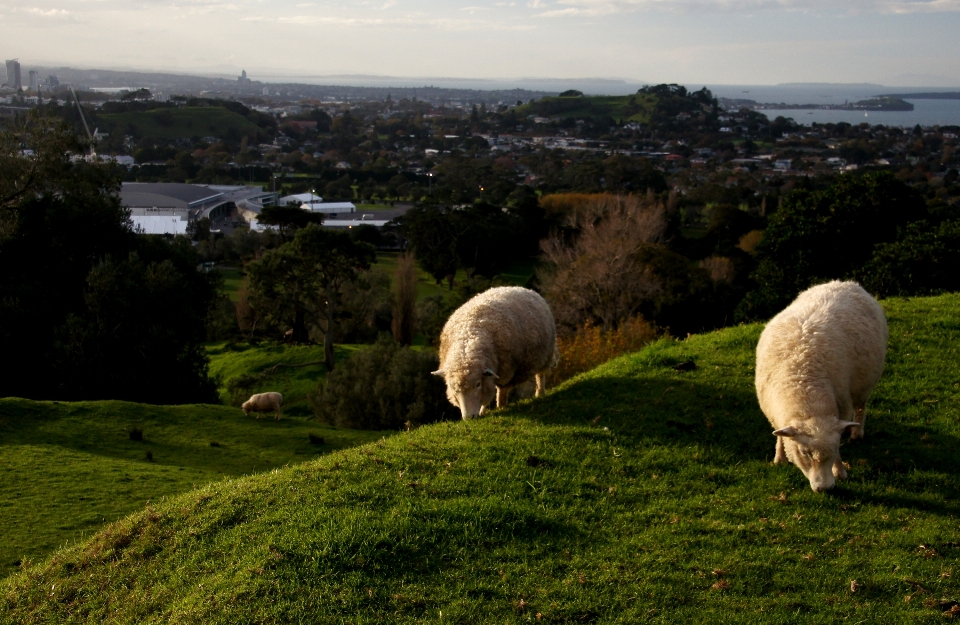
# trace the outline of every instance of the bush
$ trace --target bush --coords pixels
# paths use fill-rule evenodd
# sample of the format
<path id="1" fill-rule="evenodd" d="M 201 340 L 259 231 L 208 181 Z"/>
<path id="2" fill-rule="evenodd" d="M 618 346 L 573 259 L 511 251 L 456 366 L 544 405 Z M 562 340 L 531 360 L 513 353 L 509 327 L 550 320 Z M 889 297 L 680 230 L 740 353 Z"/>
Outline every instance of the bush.
<path id="1" fill-rule="evenodd" d="M 446 400 L 444 380 L 430 374 L 440 366 L 436 354 L 399 346 L 385 334 L 377 343 L 356 353 L 347 361 L 328 374 L 326 382 L 319 385 L 315 394 L 310 397 L 311 406 L 318 420 L 338 427 L 373 430 L 397 430 L 446 419 L 459 417 L 459 411 Z"/>
<path id="2" fill-rule="evenodd" d="M 600 327 L 592 325 L 589 321 L 570 335 L 558 337 L 558 348 L 560 352 L 560 362 L 550 375 L 550 384 L 556 384 L 573 377 L 621 355 L 639 350 L 657 337 L 656 328 L 640 317 L 635 317 L 622 324 L 615 330 L 606 332 Z"/>
<path id="3" fill-rule="evenodd" d="M 263 374 L 245 374 L 233 378 L 228 381 L 226 386 L 229 396 L 229 401 L 230 405 L 240 407 L 253 393 L 253 389 L 264 380 Z"/>

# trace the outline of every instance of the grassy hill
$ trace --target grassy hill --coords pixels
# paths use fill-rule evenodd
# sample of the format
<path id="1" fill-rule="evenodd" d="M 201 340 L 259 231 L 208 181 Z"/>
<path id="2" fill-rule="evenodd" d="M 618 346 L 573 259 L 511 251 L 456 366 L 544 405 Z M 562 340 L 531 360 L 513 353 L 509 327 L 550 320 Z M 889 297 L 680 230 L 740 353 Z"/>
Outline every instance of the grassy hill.
<path id="1" fill-rule="evenodd" d="M 220 392 L 222 401 L 229 405 L 231 400 L 227 386 L 236 377 L 254 374 L 261 376 L 252 387 L 250 393 L 274 391 L 284 395 L 284 413 L 306 417 L 312 415 L 306 396 L 316 390 L 319 380 L 325 378 L 324 355 L 323 345 L 292 345 L 269 343 L 254 344 L 223 342 L 207 344 L 207 351 L 211 361 L 210 374 L 221 379 Z M 351 353 L 363 348 L 363 345 L 335 345 L 335 357 L 338 362 L 347 359 Z M 276 366 L 280 364 L 297 366 Z"/>
<path id="2" fill-rule="evenodd" d="M 774 438 L 756 403 L 752 383 L 753 351 L 761 326 L 742 326 L 681 341 L 662 341 L 565 383 L 542 399 L 520 403 L 481 420 L 438 424 L 280 470 L 212 484 L 159 501 L 0 582 L 0 621 L 13 623 L 72 622 L 284 623 L 295 622 L 623 623 L 650 622 L 794 623 L 799 622 L 942 622 L 940 601 L 960 599 L 960 464 L 956 460 L 960 434 L 960 295 L 884 302 L 892 328 L 888 366 L 871 403 L 865 440 L 843 446 L 852 478 L 830 494 L 814 494 L 797 468 L 772 465 Z M 693 359 L 695 371 L 677 372 L 674 365 Z"/>
<path id="3" fill-rule="evenodd" d="M 172 140 L 206 136 L 227 137 L 256 136 L 258 131 L 263 132 L 257 125 L 242 115 L 221 107 L 205 107 L 166 108 L 148 111 L 134 111 L 101 115 L 97 118 L 111 132 L 117 131 L 128 132 L 129 126 L 135 126 L 140 136 L 153 137 Z"/>
<path id="4" fill-rule="evenodd" d="M 14 571 L 20 559 L 46 557 L 59 546 L 77 541 L 108 523 L 142 508 L 147 503 L 225 478 L 260 472 L 313 459 L 319 455 L 380 438 L 382 433 L 331 429 L 303 419 L 259 420 L 244 415 L 239 409 L 217 406 L 154 406 L 115 401 L 70 403 L 38 402 L 11 398 L 0 400 L 0 558 L 0 577 Z M 142 433 L 142 441 L 131 440 L 130 432 L 138 428 Z M 324 438 L 324 444 L 311 444 L 310 433 Z"/>

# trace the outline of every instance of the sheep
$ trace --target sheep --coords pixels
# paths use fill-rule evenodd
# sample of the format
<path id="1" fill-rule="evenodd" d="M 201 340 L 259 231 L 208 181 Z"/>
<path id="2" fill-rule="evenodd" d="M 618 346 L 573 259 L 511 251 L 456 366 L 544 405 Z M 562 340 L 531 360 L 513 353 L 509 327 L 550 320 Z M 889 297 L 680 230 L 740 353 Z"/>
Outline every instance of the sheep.
<path id="1" fill-rule="evenodd" d="M 544 395 L 547 373 L 558 363 L 559 355 L 556 342 L 556 326 L 550 307 L 540 295 L 531 290 L 519 287 L 496 287 L 488 290 L 472 298 L 453 313 L 445 324 L 440 337 L 440 368 L 433 374 L 443 377 L 446 383 L 448 400 L 460 409 L 464 420 L 482 415 L 487 405 L 496 397 L 496 407 L 505 407 L 511 389 L 533 378 L 536 382 L 535 396 Z"/>
<path id="2" fill-rule="evenodd" d="M 815 493 L 834 488 L 836 480 L 848 477 L 839 453 L 841 433 L 849 431 L 851 439 L 861 439 L 864 433 L 866 403 L 883 370 L 888 337 L 888 330 L 884 312 L 875 299 L 855 282 L 834 281 L 807 289 L 767 324 L 758 342 L 755 384 L 760 407 L 775 431 L 775 464 L 792 462 L 804 473 Z"/>
<path id="3" fill-rule="evenodd" d="M 257 411 L 257 418 L 258 420 L 263 412 L 276 411 L 275 419 L 280 421 L 281 415 L 281 408 L 283 397 L 280 393 L 274 392 L 253 394 L 247 401 L 242 404 L 241 408 L 248 417 L 251 411 Z"/>

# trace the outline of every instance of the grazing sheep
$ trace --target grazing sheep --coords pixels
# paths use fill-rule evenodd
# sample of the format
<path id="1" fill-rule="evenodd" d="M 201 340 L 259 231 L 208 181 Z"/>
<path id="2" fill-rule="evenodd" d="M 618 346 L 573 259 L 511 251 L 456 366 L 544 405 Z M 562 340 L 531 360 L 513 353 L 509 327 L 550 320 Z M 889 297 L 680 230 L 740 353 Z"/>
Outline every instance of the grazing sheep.
<path id="1" fill-rule="evenodd" d="M 257 412 L 257 418 L 258 420 L 263 412 L 276 411 L 275 419 L 279 420 L 281 417 L 281 407 L 283 399 L 282 394 L 275 392 L 266 392 L 268 393 L 253 394 L 247 401 L 243 403 L 241 407 L 245 414 L 249 415 L 252 410 Z"/>
<path id="2" fill-rule="evenodd" d="M 543 396 L 547 372 L 556 365 L 559 355 L 556 344 L 556 325 L 548 304 L 540 295 L 531 290 L 518 287 L 500 287 L 490 289 L 472 298 L 453 313 L 444 326 L 440 339 L 440 369 L 433 373 L 446 379 L 448 401 L 460 408 L 464 420 L 481 415 L 496 395 L 497 407 L 506 405 L 510 390 L 532 378 L 536 380 L 536 396 Z"/>
<path id="3" fill-rule="evenodd" d="M 836 480 L 847 477 L 839 452 L 841 434 L 848 429 L 852 439 L 863 438 L 866 403 L 883 370 L 888 334 L 884 312 L 876 301 L 857 283 L 835 281 L 807 289 L 767 324 L 757 345 L 756 387 L 760 407 L 776 431 L 775 464 L 792 462 L 806 475 L 813 490 L 819 492 L 833 488 Z"/>

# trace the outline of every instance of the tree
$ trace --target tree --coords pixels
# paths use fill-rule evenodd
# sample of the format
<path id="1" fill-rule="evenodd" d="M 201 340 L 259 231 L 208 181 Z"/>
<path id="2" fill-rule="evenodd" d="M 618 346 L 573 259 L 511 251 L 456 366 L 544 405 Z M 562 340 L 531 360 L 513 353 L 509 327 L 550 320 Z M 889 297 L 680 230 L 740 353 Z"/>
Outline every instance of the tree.
<path id="1" fill-rule="evenodd" d="M 16 353 L 18 364 L 0 377 L 0 394 L 45 399 L 121 399 L 167 403 L 217 401 L 216 388 L 207 375 L 208 361 L 203 347 L 205 320 L 216 295 L 218 275 L 197 271 L 199 260 L 186 238 L 172 241 L 133 233 L 127 212 L 118 201 L 119 177 L 116 168 L 97 163 L 70 162 L 67 155 L 79 145 L 68 128 L 59 122 L 32 115 L 9 133 L 0 133 L 0 210 L 4 217 L 0 248 L 0 340 L 9 353 Z M 23 145 L 34 152 L 31 156 L 22 156 Z"/>
<path id="2" fill-rule="evenodd" d="M 152 100 L 153 98 L 152 94 L 147 88 L 142 88 L 126 93 L 120 97 L 122 102 Z"/>
<path id="3" fill-rule="evenodd" d="M 258 307 L 276 322 L 288 324 L 293 331 L 294 341 L 303 342 L 308 340 L 309 325 L 323 322 L 325 363 L 328 371 L 334 368 L 333 350 L 339 301 L 344 285 L 357 280 L 359 271 L 368 269 L 375 258 L 374 248 L 369 244 L 352 240 L 349 234 L 322 228 L 316 224 L 309 224 L 297 232 L 291 241 L 264 254 L 263 258 L 248 265 L 252 291 Z"/>
<path id="4" fill-rule="evenodd" d="M 485 203 L 479 202 L 468 206 L 453 208 L 433 206 L 414 207 L 399 220 L 402 233 L 409 239 L 421 267 L 433 276 L 438 284 L 446 277 L 449 289 L 453 290 L 455 273 L 460 268 L 464 269 L 469 277 L 476 275 L 492 278 L 520 259 L 530 254 L 531 238 L 539 235 L 542 227 L 542 211 L 530 210 L 529 203 L 508 209 Z"/>
<path id="5" fill-rule="evenodd" d="M 544 296 L 550 303 L 559 324 L 571 329 L 586 322 L 595 323 L 609 331 L 639 313 L 642 306 L 656 295 L 661 287 L 649 263 L 645 261 L 652 247 L 658 243 L 666 230 L 666 221 L 662 205 L 646 206 L 636 197 L 601 196 L 599 200 L 584 206 L 571 217 L 571 229 L 578 233 L 572 242 L 559 234 L 542 241 L 544 264 L 538 273 Z"/>
<path id="6" fill-rule="evenodd" d="M 449 280 L 449 288 L 453 289 L 453 279 L 458 266 L 457 243 L 461 232 L 450 217 L 449 211 L 437 206 L 421 206 L 412 208 L 398 220 L 402 234 L 410 241 L 416 257 L 422 268 L 434 278 L 438 284 L 445 278 Z"/>
<path id="7" fill-rule="evenodd" d="M 269 206 L 263 208 L 257 222 L 262 224 L 277 226 L 281 236 L 285 241 L 292 231 L 303 228 L 309 224 L 321 224 L 324 218 L 323 213 L 314 213 L 295 206 Z"/>
<path id="8" fill-rule="evenodd" d="M 772 216 L 762 239 L 756 248 L 758 265 L 752 276 L 757 285 L 738 307 L 737 317 L 746 320 L 767 318 L 780 310 L 802 291 L 818 282 L 851 277 L 870 260 L 878 244 L 895 241 L 904 225 L 928 216 L 923 197 L 887 172 L 856 177 L 849 175 L 840 176 L 829 188 L 821 191 L 802 189 L 793 191 L 785 200 L 782 207 Z"/>

